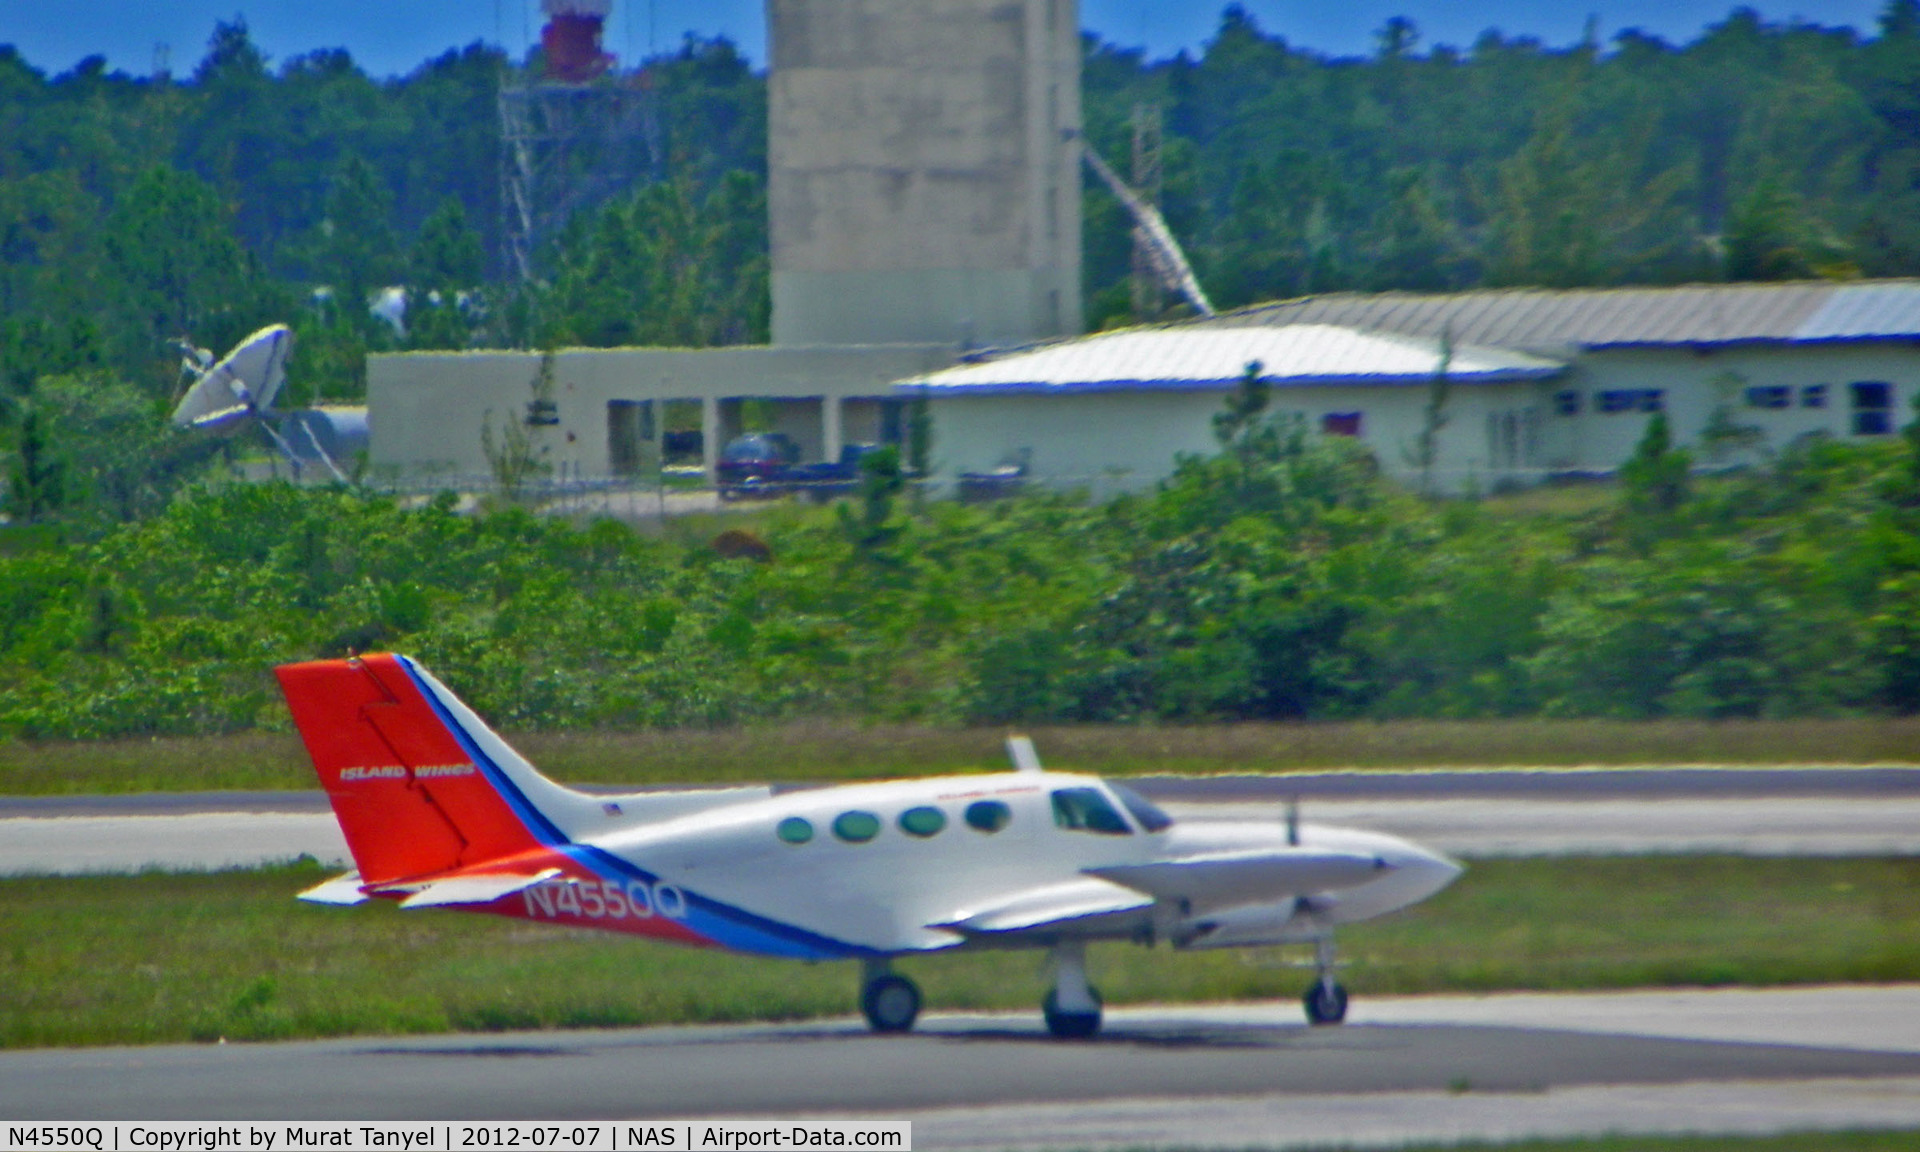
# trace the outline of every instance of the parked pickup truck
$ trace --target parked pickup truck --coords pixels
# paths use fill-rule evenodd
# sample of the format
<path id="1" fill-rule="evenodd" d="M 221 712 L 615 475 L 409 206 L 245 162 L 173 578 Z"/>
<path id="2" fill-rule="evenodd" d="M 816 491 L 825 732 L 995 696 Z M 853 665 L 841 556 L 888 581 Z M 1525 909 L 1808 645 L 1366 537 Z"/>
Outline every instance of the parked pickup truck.
<path id="1" fill-rule="evenodd" d="M 858 489 L 861 473 L 861 460 L 879 450 L 880 445 L 870 443 L 844 444 L 839 460 L 797 465 L 789 471 L 787 482 L 791 489 L 818 503 L 825 503 L 837 497 L 852 494 Z"/>
<path id="2" fill-rule="evenodd" d="M 753 497 L 775 497 L 795 492 L 821 503 L 858 490 L 861 460 L 879 449 L 879 444 L 850 444 L 843 446 L 839 460 L 799 464 L 799 449 L 789 437 L 779 433 L 755 433 L 737 437 L 726 445 L 717 464 L 718 491 L 721 499 L 730 501 Z"/>

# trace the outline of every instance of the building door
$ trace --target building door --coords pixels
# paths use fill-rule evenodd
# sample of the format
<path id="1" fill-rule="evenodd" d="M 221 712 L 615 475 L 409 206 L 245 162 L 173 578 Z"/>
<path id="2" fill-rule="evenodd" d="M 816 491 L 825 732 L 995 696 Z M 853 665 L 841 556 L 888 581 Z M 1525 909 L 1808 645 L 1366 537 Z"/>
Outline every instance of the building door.
<path id="1" fill-rule="evenodd" d="M 648 450 L 656 436 L 653 406 L 650 401 L 608 401 L 608 450 L 609 468 L 614 476 L 629 477 L 639 475 L 646 471 L 651 454 Z"/>

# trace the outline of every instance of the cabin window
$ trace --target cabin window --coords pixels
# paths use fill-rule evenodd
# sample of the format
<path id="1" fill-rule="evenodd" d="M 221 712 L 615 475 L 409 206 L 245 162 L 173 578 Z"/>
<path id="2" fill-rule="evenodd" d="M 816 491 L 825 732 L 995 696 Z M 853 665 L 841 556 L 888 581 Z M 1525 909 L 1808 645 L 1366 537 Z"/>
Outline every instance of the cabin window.
<path id="1" fill-rule="evenodd" d="M 1098 790 L 1093 788 L 1069 788 L 1052 792 L 1052 803 L 1054 822 L 1057 827 L 1070 830 L 1080 830 L 1111 835 L 1130 835 L 1131 831 L 1124 819 Z"/>
<path id="2" fill-rule="evenodd" d="M 1010 823 L 1012 814 L 1010 808 L 1003 802 L 996 800 L 980 800 L 971 804 L 965 809 L 964 816 L 965 822 L 975 830 L 985 833 L 996 833 Z"/>
<path id="3" fill-rule="evenodd" d="M 776 828 L 776 836 L 785 843 L 796 845 L 805 844 L 813 838 L 814 828 L 810 821 L 800 817 L 794 816 L 781 820 Z"/>
<path id="4" fill-rule="evenodd" d="M 1109 782 L 1108 786 L 1143 829 L 1150 833 L 1160 832 L 1171 826 L 1173 819 L 1157 806 L 1129 787 Z"/>
<path id="5" fill-rule="evenodd" d="M 848 843 L 862 843 L 872 840 L 878 833 L 881 823 L 878 816 L 868 811 L 852 810 L 841 814 L 835 819 L 832 826 L 835 836 Z"/>
<path id="6" fill-rule="evenodd" d="M 919 838 L 927 838 L 935 835 L 942 831 L 946 824 L 946 817 L 937 807 L 921 806 L 908 809 L 900 814 L 898 823 L 902 831 Z"/>

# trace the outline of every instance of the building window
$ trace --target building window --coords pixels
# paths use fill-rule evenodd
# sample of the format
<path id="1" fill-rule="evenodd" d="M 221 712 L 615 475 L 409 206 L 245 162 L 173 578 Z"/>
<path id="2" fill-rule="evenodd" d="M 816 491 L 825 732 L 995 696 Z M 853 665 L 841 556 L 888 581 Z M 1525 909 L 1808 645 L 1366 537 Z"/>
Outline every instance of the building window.
<path id="1" fill-rule="evenodd" d="M 1322 419 L 1322 432 L 1328 435 L 1359 437 L 1362 433 L 1362 413 L 1358 412 L 1326 413 Z"/>
<path id="2" fill-rule="evenodd" d="M 1576 416 L 1580 414 L 1582 407 L 1582 393 L 1576 389 L 1565 389 L 1556 393 L 1554 397 L 1554 410 L 1557 415 L 1564 416 Z"/>
<path id="3" fill-rule="evenodd" d="M 1849 385 L 1853 411 L 1853 434 L 1858 435 L 1884 435 L 1892 432 L 1892 386 L 1884 382 L 1856 382 Z"/>
<path id="4" fill-rule="evenodd" d="M 1664 391 L 1660 389 L 1616 389 L 1603 391 L 1598 394 L 1598 407 L 1601 412 L 1610 414 L 1628 412 L 1659 412 L 1664 410 Z"/>
<path id="5" fill-rule="evenodd" d="M 1762 409 L 1783 409 L 1791 407 L 1792 389 L 1786 386 L 1756 386 L 1745 389 L 1745 401 L 1748 407 Z"/>
<path id="6" fill-rule="evenodd" d="M 1801 407 L 1812 409 L 1823 409 L 1827 407 L 1828 401 L 1828 384 L 1813 384 L 1804 386 L 1801 390 L 1800 399 Z"/>

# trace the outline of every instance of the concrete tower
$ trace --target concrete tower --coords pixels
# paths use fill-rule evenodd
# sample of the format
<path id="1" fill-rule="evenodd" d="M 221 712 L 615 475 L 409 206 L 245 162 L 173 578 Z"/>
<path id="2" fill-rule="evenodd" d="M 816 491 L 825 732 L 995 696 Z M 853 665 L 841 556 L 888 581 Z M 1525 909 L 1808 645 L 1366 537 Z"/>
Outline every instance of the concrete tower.
<path id="1" fill-rule="evenodd" d="M 770 0 L 769 204 L 772 258 L 772 334 L 775 345 L 943 342 L 979 345 L 1013 343 L 1079 331 L 1081 316 L 1079 31 L 1076 0 Z"/>

